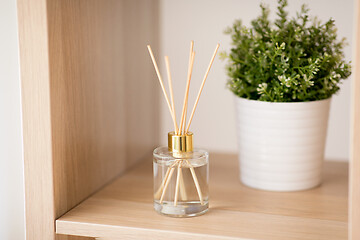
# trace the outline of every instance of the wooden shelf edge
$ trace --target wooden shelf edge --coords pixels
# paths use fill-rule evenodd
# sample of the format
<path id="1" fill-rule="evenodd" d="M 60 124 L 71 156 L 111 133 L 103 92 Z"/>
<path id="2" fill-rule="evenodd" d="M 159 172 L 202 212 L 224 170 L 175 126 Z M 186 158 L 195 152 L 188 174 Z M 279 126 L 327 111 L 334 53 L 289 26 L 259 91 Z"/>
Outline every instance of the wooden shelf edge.
<path id="1" fill-rule="evenodd" d="M 245 187 L 239 183 L 237 172 L 233 170 L 237 162 L 236 156 L 230 155 L 212 154 L 210 189 L 211 194 L 210 212 L 200 217 L 180 219 L 164 217 L 154 212 L 152 204 L 152 180 L 151 161 L 147 161 L 120 177 L 114 182 L 67 213 L 56 221 L 56 233 L 61 234 L 100 238 L 101 239 L 144 239 L 148 238 L 159 239 L 251 239 L 261 240 L 302 239 L 333 240 L 347 239 L 347 186 L 348 182 L 347 163 L 339 163 L 329 162 L 325 163 L 324 184 L 320 187 L 302 192 L 280 193 L 261 191 Z"/>
<path id="2" fill-rule="evenodd" d="M 107 225 L 85 223 L 64 221 L 60 220 L 56 220 L 56 224 L 57 234 L 61 234 L 77 236 L 88 237 L 93 237 L 103 239 L 121 239 L 134 238 L 135 235 L 139 239 L 147 239 L 150 235 L 152 239 L 166 240 L 171 239 L 176 239 L 191 240 L 195 238 L 198 239 L 203 239 L 216 240 L 220 239 L 229 240 L 241 239 L 248 240 L 248 238 L 239 238 L 219 236 L 213 235 L 192 233 L 171 231 L 154 229 L 150 229 L 134 227 L 127 227 Z M 94 230 L 88 231 L 90 226 Z M 103 232 L 103 234 L 99 234 L 99 231 Z"/>
<path id="3" fill-rule="evenodd" d="M 234 231 L 240 236 L 227 236 L 235 233 L 224 232 L 223 235 L 191 232 L 160 229 L 141 227 L 135 227 L 106 224 L 101 224 L 86 222 L 69 221 L 60 219 L 56 221 L 56 230 L 57 234 L 61 234 L 88 237 L 92 237 L 108 239 L 125 239 L 129 238 L 140 239 L 147 239 L 150 235 L 152 239 L 186 239 L 200 239 L 213 240 L 217 239 L 232 240 L 239 239 L 250 240 L 273 239 L 346 239 L 347 223 L 336 221 L 332 221 L 316 219 L 309 219 L 293 217 L 254 213 L 243 213 L 239 212 L 235 215 L 230 211 L 224 213 L 225 210 L 216 210 L 231 221 L 236 221 L 242 224 L 244 228 L 240 231 Z M 303 229 L 312 229 L 313 233 L 304 232 Z M 279 228 L 283 228 L 275 234 L 274 229 Z"/>

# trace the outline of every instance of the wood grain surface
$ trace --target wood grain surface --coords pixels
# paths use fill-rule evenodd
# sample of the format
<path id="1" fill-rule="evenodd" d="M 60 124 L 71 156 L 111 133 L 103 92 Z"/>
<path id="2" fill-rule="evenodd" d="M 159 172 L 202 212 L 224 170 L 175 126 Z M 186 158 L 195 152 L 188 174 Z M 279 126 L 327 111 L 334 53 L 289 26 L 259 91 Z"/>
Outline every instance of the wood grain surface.
<path id="1" fill-rule="evenodd" d="M 351 136 L 350 172 L 350 192 L 349 199 L 350 203 L 349 216 L 349 236 L 351 240 L 356 240 L 360 239 L 360 0 L 356 0 L 358 1 L 354 1 L 355 7 L 355 25 L 354 32 L 355 38 L 355 50 L 353 54 L 354 67 L 352 87 L 353 92 L 352 101 L 352 113 Z"/>
<path id="2" fill-rule="evenodd" d="M 97 237 L 101 239 L 226 239 L 262 239 L 266 240 L 297 239 L 337 240 L 347 239 L 348 163 L 326 162 L 324 168 L 324 181 L 321 186 L 310 190 L 297 192 L 270 192 L 251 189 L 241 184 L 239 180 L 237 159 L 235 155 L 210 154 L 210 212 L 200 217 L 180 219 L 165 217 L 158 214 L 153 210 L 153 200 L 151 158 L 141 163 L 136 167 L 90 198 L 60 218 L 56 222 L 56 232 L 62 234 Z"/>
<path id="3" fill-rule="evenodd" d="M 158 139 L 158 88 L 155 75 L 146 51 L 146 45 L 151 44 L 158 50 L 158 8 L 157 1 L 133 0 L 85 0 L 19 0 L 18 2 L 24 134 L 27 239 L 41 239 L 50 240 L 55 238 L 54 220 L 62 215 L 108 183 L 145 156 L 150 154 Z"/>
<path id="4" fill-rule="evenodd" d="M 54 212 L 54 186 L 53 181 L 51 127 L 49 66 L 48 34 L 47 29 L 47 13 L 46 0 L 36 0 L 32 1 L 22 0 L 18 0 L 17 4 L 18 10 L 18 16 L 21 76 L 22 100 L 24 163 L 25 187 L 26 239 L 54 239 L 54 219 L 56 218 Z"/>

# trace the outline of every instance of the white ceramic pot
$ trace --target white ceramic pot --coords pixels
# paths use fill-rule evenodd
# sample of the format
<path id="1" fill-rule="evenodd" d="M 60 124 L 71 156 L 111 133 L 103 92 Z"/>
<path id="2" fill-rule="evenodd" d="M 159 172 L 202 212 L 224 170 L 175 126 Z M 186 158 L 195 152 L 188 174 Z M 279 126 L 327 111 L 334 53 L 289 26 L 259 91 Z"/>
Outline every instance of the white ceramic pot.
<path id="1" fill-rule="evenodd" d="M 303 190 L 315 187 L 321 183 L 322 173 L 322 165 L 323 161 L 329 111 L 331 99 L 308 102 L 284 103 L 277 103 L 249 100 L 242 98 L 236 97 L 237 123 L 240 169 L 240 177 L 243 184 L 258 189 L 274 191 L 292 191 Z"/>

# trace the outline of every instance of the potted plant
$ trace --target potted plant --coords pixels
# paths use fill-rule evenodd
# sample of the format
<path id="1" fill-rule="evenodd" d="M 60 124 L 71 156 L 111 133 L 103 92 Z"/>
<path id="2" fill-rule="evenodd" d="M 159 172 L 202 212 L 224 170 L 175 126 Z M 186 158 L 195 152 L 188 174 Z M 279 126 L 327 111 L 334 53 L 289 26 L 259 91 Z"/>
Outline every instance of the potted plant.
<path id="1" fill-rule="evenodd" d="M 251 28 L 244 27 L 239 20 L 226 30 L 227 34 L 231 35 L 232 45 L 230 52 L 221 54 L 229 61 L 226 68 L 229 79 L 227 83 L 228 88 L 236 95 L 237 124 L 241 181 L 248 186 L 264 190 L 283 191 L 292 191 L 312 188 L 320 184 L 330 103 L 332 95 L 338 92 L 340 83 L 351 74 L 350 64 L 344 60 L 343 48 L 346 40 L 338 41 L 333 18 L 323 24 L 315 18 L 311 20 L 308 15 L 308 9 L 304 4 L 295 18 L 289 18 L 285 8 L 287 4 L 286 0 L 278 0 L 277 18 L 273 23 L 269 19 L 269 9 L 261 3 L 261 15 L 251 22 Z"/>

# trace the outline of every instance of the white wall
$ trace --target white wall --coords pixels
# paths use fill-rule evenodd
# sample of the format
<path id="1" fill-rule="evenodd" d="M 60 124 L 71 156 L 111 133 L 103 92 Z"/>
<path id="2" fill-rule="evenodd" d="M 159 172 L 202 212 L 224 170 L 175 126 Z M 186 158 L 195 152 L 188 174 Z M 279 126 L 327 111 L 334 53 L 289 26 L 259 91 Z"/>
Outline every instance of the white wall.
<path id="1" fill-rule="evenodd" d="M 190 105 L 194 102 L 202 78 L 217 42 L 221 43 L 220 51 L 230 50 L 230 41 L 229 36 L 223 34 L 224 27 L 231 25 L 235 19 L 241 18 L 248 27 L 251 20 L 260 14 L 259 1 L 241 0 L 184 0 L 180 1 L 172 0 L 161 0 L 161 49 L 155 50 L 159 59 L 164 55 L 169 55 L 171 63 L 176 99 L 177 113 L 179 117 L 185 87 L 189 47 L 190 40 L 195 40 L 195 47 L 196 55 L 190 95 Z M 226 78 L 224 63 L 217 58 L 214 63 L 198 106 L 191 128 L 195 130 L 195 144 L 212 151 L 233 152 L 237 151 L 233 95 L 230 91 L 225 88 Z M 349 151 L 350 80 L 348 79 L 343 85 L 340 93 L 333 98 L 331 110 L 326 151 L 326 159 L 344 160 L 348 159 Z M 316 15 L 323 21 L 333 17 L 336 21 L 339 37 L 346 37 L 350 44 L 345 50 L 346 58 L 351 59 L 353 0 L 318 0 L 314 1 L 306 0 L 299 1 L 289 0 L 289 10 L 292 15 L 299 9 L 302 3 L 306 3 L 310 8 L 310 15 Z M 163 146 L 167 144 L 166 134 L 172 127 L 171 119 L 163 98 L 161 95 L 162 109 L 161 133 Z M 276 0 L 263 1 L 270 6 L 272 11 L 271 18 L 275 17 Z M 163 75 L 165 79 L 165 71 Z"/>
<path id="2" fill-rule="evenodd" d="M 23 168 L 22 147 L 20 91 L 19 68 L 18 45 L 16 5 L 16 0 L 6 1 L 0 0 L 0 30 L 1 34 L 0 41 L 0 240 L 20 240 L 25 239 L 24 210 L 24 189 Z"/>

